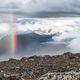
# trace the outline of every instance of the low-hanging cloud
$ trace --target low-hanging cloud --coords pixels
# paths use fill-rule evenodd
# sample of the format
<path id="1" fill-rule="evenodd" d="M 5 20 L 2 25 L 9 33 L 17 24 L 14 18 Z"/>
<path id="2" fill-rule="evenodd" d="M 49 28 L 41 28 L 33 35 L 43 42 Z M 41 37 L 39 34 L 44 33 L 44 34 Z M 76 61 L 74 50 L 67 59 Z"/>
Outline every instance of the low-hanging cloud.
<path id="1" fill-rule="evenodd" d="M 77 53 L 80 52 L 80 47 L 79 42 L 80 44 L 80 38 L 78 38 L 73 40 L 72 40 L 69 45 L 68 48 L 69 46 L 71 50 L 70 51 L 75 53 L 76 51 Z M 77 48 L 77 46 L 78 46 L 78 47 Z"/>

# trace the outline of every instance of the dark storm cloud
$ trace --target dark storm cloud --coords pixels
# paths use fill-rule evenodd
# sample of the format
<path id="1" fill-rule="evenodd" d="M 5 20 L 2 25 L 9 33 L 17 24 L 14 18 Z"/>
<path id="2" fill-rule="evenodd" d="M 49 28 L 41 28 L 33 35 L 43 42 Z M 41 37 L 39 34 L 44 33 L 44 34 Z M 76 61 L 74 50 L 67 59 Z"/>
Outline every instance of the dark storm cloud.
<path id="1" fill-rule="evenodd" d="M 14 0 L 2 0 L 4 1 L 0 0 L 1 1 L 0 4 L 0 12 L 9 12 L 8 8 L 9 9 L 11 9 L 12 7 L 12 9 L 15 14 L 21 15 L 24 16 L 22 15 L 29 17 L 53 17 L 68 16 L 79 16 L 80 14 L 80 3 L 79 5 L 80 1 L 80 0 L 23 0 L 25 1 L 21 0 L 16 0 L 18 1 Z"/>

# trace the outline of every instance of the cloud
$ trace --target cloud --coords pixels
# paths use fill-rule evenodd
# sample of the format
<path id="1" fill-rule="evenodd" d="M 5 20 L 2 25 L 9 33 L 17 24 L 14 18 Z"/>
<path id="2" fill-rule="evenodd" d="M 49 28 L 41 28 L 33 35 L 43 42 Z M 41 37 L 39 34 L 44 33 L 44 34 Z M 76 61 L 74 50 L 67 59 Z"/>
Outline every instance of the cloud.
<path id="1" fill-rule="evenodd" d="M 42 16 L 43 17 L 48 17 L 46 16 L 50 17 L 51 16 L 52 18 L 53 14 L 55 17 L 56 15 L 63 16 L 61 15 L 66 16 L 62 14 L 67 14 L 65 15 L 69 14 L 67 15 L 71 14 L 76 15 L 74 14 L 79 15 L 80 11 L 80 3 L 79 5 L 80 1 L 80 0 L 59 0 L 61 1 L 57 0 L 23 0 L 25 1 L 21 0 L 16 0 L 18 1 L 12 0 L 2 0 L 4 1 L 0 0 L 0 12 L 2 9 L 6 10 L 6 8 L 13 8 L 13 11 L 17 13 L 21 12 L 22 13 L 26 13 L 24 14 L 28 13 L 32 14 L 29 16 L 33 16 L 36 17 L 36 15 L 40 17 Z"/>
<path id="2" fill-rule="evenodd" d="M 71 48 L 71 52 L 75 52 L 73 53 L 78 52 L 76 53 L 80 52 L 80 47 L 79 42 L 80 44 L 80 38 L 75 38 L 77 39 L 72 40 L 69 45 L 70 46 L 67 46 Z"/>

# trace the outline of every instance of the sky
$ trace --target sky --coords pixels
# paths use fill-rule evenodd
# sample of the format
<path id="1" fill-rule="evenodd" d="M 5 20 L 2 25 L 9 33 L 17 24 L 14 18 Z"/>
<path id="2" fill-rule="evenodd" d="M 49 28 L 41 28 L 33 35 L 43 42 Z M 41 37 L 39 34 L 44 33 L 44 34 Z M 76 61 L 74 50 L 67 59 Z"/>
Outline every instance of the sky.
<path id="1" fill-rule="evenodd" d="M 0 12 L 10 12 L 8 11 L 12 9 L 12 12 L 17 14 L 24 15 L 28 17 L 39 17 L 43 18 L 46 17 L 61 16 L 71 16 L 72 13 L 73 17 L 75 15 L 79 15 L 80 13 L 80 0 L 23 0 L 25 1 L 21 0 L 0 0 Z"/>
<path id="2" fill-rule="evenodd" d="M 32 51 L 37 54 L 40 53 L 44 54 L 47 53 L 51 53 L 52 55 L 52 52 L 56 53 L 56 51 L 62 52 L 67 51 L 76 52 L 80 52 L 80 46 L 78 46 L 80 42 L 80 35 L 79 37 L 80 31 L 80 0 L 0 0 L 0 45 L 3 42 L 5 45 L 6 40 L 2 41 L 3 36 L 5 40 L 6 36 L 2 34 L 8 33 L 10 32 L 10 28 L 12 23 L 9 22 L 8 19 L 10 20 L 14 20 L 12 19 L 16 18 L 15 24 L 17 27 L 17 31 L 21 32 L 40 30 L 45 31 L 49 31 L 47 30 L 52 29 L 52 33 L 51 34 L 58 32 L 59 32 L 62 34 L 58 36 L 53 36 L 53 42 L 48 42 L 37 44 L 36 47 L 38 44 L 38 47 L 35 48 L 35 46 L 29 45 L 29 50 L 27 52 L 27 56 L 29 51 Z M 0 59 L 5 58 L 4 55 L 5 55 L 3 52 L 3 58 L 1 53 L 0 55 L 1 55 Z M 12 57 L 14 56 L 9 54 L 7 55 L 6 53 L 7 57 Z M 20 19 L 21 19 L 20 23 L 18 23 L 16 22 Z M 31 40 L 32 42 L 30 43 L 34 44 L 36 42 Z M 0 49 L 1 48 L 3 44 L 1 45 Z M 31 47 L 33 49 L 31 50 L 30 49 Z M 5 46 L 4 44 L 3 49 Z M 78 47 L 78 48 L 76 47 L 77 45 Z M 37 49 L 35 50 L 34 49 L 34 48 Z M 23 55 L 22 53 L 21 57 Z M 7 20 L 7 24 L 6 22 Z M 22 23 L 23 21 L 23 25 Z M 37 51 L 35 52 L 33 51 Z M 31 21 L 33 22 L 30 22 Z"/>

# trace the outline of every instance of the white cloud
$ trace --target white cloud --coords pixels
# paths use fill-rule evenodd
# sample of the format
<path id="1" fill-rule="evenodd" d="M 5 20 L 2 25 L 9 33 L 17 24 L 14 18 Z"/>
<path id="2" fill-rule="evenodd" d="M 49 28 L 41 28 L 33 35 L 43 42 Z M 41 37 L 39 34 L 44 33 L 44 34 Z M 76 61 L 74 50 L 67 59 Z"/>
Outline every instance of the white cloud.
<path id="1" fill-rule="evenodd" d="M 9 32 L 9 28 L 10 29 L 8 24 L 6 23 L 0 23 L 0 33 L 1 33 Z"/>

